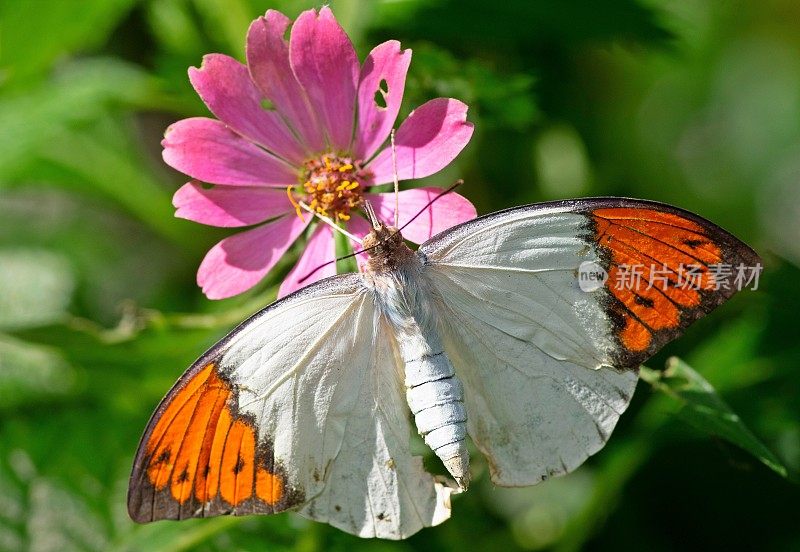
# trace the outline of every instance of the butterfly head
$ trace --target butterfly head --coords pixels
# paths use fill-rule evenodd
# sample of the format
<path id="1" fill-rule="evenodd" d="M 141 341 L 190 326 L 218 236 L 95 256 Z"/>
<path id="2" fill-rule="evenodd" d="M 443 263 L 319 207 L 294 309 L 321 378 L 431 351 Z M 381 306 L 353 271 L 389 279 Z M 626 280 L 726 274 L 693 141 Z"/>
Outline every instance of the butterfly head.
<path id="1" fill-rule="evenodd" d="M 387 225 L 380 221 L 371 204 L 367 201 L 364 206 L 368 218 L 373 229 L 363 239 L 363 248 L 369 255 L 368 269 L 372 272 L 391 270 L 397 267 L 397 262 L 405 258 L 411 251 L 406 245 L 398 228 Z"/>
<path id="2" fill-rule="evenodd" d="M 378 222 L 369 233 L 363 238 L 363 249 L 369 254 L 369 260 L 367 266 L 368 271 L 374 273 L 395 270 L 409 258 L 413 253 L 405 243 L 401 233 L 397 228 Z"/>
<path id="3" fill-rule="evenodd" d="M 376 228 L 375 226 L 363 239 L 363 248 L 369 254 L 370 258 L 374 258 L 382 256 L 401 247 L 406 247 L 402 235 L 398 229 L 392 226 L 385 225 L 379 222 Z"/>

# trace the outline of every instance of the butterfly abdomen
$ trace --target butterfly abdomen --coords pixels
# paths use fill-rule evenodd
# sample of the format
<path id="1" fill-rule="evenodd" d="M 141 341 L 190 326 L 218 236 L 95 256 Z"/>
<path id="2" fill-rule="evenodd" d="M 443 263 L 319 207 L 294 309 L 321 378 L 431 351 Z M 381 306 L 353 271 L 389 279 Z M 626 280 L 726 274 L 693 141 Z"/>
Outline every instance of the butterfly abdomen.
<path id="1" fill-rule="evenodd" d="M 444 351 L 429 353 L 425 353 L 415 358 L 405 359 L 405 378 L 407 402 L 414 416 L 417 428 L 426 443 L 439 457 L 456 480 L 460 487 L 466 488 L 469 481 L 469 459 L 465 444 L 467 416 L 463 400 L 463 387 Z"/>

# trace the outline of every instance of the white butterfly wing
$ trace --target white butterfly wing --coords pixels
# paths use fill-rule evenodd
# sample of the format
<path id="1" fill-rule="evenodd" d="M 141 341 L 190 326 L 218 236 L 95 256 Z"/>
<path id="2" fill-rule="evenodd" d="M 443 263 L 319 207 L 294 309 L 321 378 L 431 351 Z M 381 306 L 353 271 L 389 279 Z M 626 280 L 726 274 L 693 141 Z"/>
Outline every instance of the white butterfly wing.
<path id="1" fill-rule="evenodd" d="M 301 510 L 302 514 L 364 537 L 404 539 L 425 527 L 439 524 L 449 518 L 451 488 L 443 485 L 424 470 L 421 458 L 410 454 L 410 437 L 412 433 L 400 372 L 402 368 L 392 336 L 384 321 L 376 317 L 372 341 L 375 345 L 369 367 L 359 385 L 350 389 L 357 402 L 354 413 L 350 418 L 344 440 L 324 491 Z"/>
<path id="2" fill-rule="evenodd" d="M 228 514 L 272 513 L 292 509 L 357 535 L 402 538 L 449 518 L 449 490 L 435 482 L 409 450 L 410 430 L 392 338 L 381 329 L 372 297 L 357 274 L 327 278 L 271 305 L 240 326 L 193 365 L 164 399 L 148 425 L 137 455 L 129 493 L 129 512 L 137 522 Z"/>
<path id="3" fill-rule="evenodd" d="M 425 273 L 438 298 L 437 306 L 445 349 L 463 383 L 468 414 L 468 433 L 488 459 L 493 483 L 506 486 L 524 486 L 571 471 L 603 446 L 629 402 L 637 381 L 636 372 L 614 370 L 612 324 L 595 297 L 580 290 L 575 273 L 582 262 L 598 260 L 597 252 L 586 244 L 586 218 L 567 209 L 522 208 L 475 220 L 435 237 L 419 249 L 428 267 Z"/>

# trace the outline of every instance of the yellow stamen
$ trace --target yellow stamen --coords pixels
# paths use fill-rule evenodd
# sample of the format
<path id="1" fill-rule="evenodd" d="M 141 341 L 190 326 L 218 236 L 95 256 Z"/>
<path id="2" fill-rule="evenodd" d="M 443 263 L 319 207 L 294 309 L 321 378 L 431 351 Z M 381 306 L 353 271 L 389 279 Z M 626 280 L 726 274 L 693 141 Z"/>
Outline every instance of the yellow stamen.
<path id="1" fill-rule="evenodd" d="M 294 207 L 297 215 L 301 220 L 301 221 L 306 222 L 302 214 L 301 207 L 294 198 L 292 194 L 292 189 L 293 191 L 294 186 L 288 186 L 286 192 L 287 190 L 287 196 L 289 200 Z"/>
<path id="2" fill-rule="evenodd" d="M 363 176 L 369 179 L 369 174 L 361 168 L 360 163 L 348 157 L 341 157 L 334 153 L 325 153 L 316 158 L 307 160 L 304 165 L 306 169 L 301 174 L 303 185 L 297 185 L 294 191 L 296 195 L 296 201 L 300 203 L 302 208 L 319 216 L 325 216 L 339 223 L 349 220 L 353 210 L 361 207 L 363 199 L 362 187 L 358 180 Z"/>

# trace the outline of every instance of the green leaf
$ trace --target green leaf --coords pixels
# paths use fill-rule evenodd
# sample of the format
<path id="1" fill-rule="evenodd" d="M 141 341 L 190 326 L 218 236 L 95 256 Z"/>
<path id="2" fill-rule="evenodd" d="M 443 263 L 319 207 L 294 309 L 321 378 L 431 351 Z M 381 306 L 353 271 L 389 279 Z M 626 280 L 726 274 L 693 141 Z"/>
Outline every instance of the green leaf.
<path id="1" fill-rule="evenodd" d="M 69 125 L 95 120 L 107 114 L 106 109 L 111 103 L 144 106 L 156 105 L 152 102 L 156 95 L 155 81 L 141 70 L 126 63 L 110 59 L 95 59 L 71 63 L 61 68 L 56 77 L 33 86 L 0 96 L 0 146 L 0 186 L 22 166 L 31 161 L 36 152 L 45 145 L 53 145 L 60 132 Z"/>
<path id="2" fill-rule="evenodd" d="M 203 41 L 201 34 L 194 21 L 187 0 L 159 0 L 151 2 L 147 5 L 147 11 L 148 21 L 154 35 L 166 50 L 176 53 L 189 54 L 203 50 Z"/>
<path id="3" fill-rule="evenodd" d="M 13 331 L 26 327 L 64 320 L 62 307 L 56 308 L 57 300 L 56 291 L 71 281 L 75 283 L 75 291 L 68 312 L 107 326 L 116 324 L 120 316 L 120 309 L 130 301 L 151 306 L 161 297 L 167 296 L 171 309 L 185 308 L 184 297 L 176 292 L 182 283 L 190 284 L 197 262 L 190 255 L 193 246 L 198 251 L 212 242 L 202 233 L 203 227 L 184 243 L 174 246 L 165 242 L 97 194 L 88 182 L 84 183 L 76 173 L 63 171 L 57 175 L 55 165 L 49 165 L 56 183 L 39 184 L 47 178 L 31 179 L 30 184 L 22 183 L 7 191 L 0 192 L 0 251 L 40 253 L 29 258 L 31 263 L 40 263 L 38 274 L 30 286 L 13 274 L 21 274 L 17 268 L 6 278 L 0 276 L 0 284 L 15 293 L 0 293 L 0 330 Z M 171 218 L 164 221 L 188 227 L 193 223 Z M 142 195 L 138 189 L 129 193 Z M 123 179 L 119 185 L 131 184 Z M 54 258 L 64 261 L 56 265 Z M 67 273 L 58 267 L 70 268 Z"/>
<path id="4" fill-rule="evenodd" d="M 203 19 L 211 36 L 221 36 L 228 49 L 226 53 L 240 59 L 245 59 L 245 37 L 250 24 L 255 14 L 244 0 L 194 0 L 195 7 Z"/>
<path id="5" fill-rule="evenodd" d="M 44 249 L 15 247 L 0 250 L 0 321 L 0 330 L 17 330 L 42 326 L 64 319 L 75 288 L 75 280 L 73 268 L 65 256 Z M 11 410 L 21 405 L 65 395 L 73 389 L 76 377 L 74 370 L 57 350 L 27 343 L 7 336 L 0 331 L 0 411 Z"/>
<path id="6" fill-rule="evenodd" d="M 27 527 L 31 550 L 70 550 L 99 551 L 106 550 L 108 543 L 100 517 L 90 509 L 84 498 L 66 489 L 57 481 L 44 478 L 38 478 L 31 484 L 29 492 L 30 508 Z"/>
<path id="7" fill-rule="evenodd" d="M 76 376 L 75 370 L 69 364 L 56 350 L 15 339 L 0 333 L 0 412 L 12 410 L 22 405 L 68 395 L 75 388 Z"/>
<path id="8" fill-rule="evenodd" d="M 31 248 L 0 249 L 0 287 L 3 291 L 0 295 L 0 329 L 15 329 L 52 323 L 63 316 L 70 302 L 75 285 L 75 279 L 71 265 L 64 256 L 44 249 Z"/>
<path id="9" fill-rule="evenodd" d="M 0 69 L 8 79 L 19 80 L 46 71 L 59 57 L 80 50 L 92 49 L 103 44 L 114 28 L 133 6 L 136 0 L 83 0 L 78 4 L 61 0 L 32 0 L 28 1 L 12 1 L 0 3 Z"/>
<path id="10" fill-rule="evenodd" d="M 641 367 L 640 376 L 659 391 L 681 404 L 679 416 L 685 421 L 699 430 L 721 437 L 753 455 L 769 468 L 783 477 L 789 477 L 789 472 L 785 465 L 748 429 L 739 417 L 719 396 L 709 382 L 680 359 L 673 357 L 667 361 L 666 369 L 662 372 Z"/>
<path id="11" fill-rule="evenodd" d="M 0 528 L 0 547 L 4 550 L 66 550 L 99 551 L 108 549 L 107 535 L 100 516 L 91 508 L 86 496 L 82 496 L 55 478 L 41 475 L 34 459 L 16 443 L 9 443 L 9 447 L 0 453 Z"/>
<path id="12" fill-rule="evenodd" d="M 163 237 L 185 248 L 196 246 L 202 248 L 194 239 L 197 230 L 190 225 L 175 219 L 170 191 L 157 180 L 147 167 L 126 134 L 127 128 L 107 121 L 88 132 L 67 131 L 57 136 L 58 146 L 43 148 L 42 155 L 45 159 L 72 173 L 101 194 L 112 199 L 132 215 Z"/>
<path id="13" fill-rule="evenodd" d="M 155 524 L 138 527 L 109 550 L 116 551 L 123 551 L 148 550 L 155 552 L 179 552 L 196 549 L 198 545 L 206 543 L 222 532 L 229 531 L 244 522 L 243 518 L 232 516 L 224 516 L 211 519 L 193 520 L 179 524 Z"/>
<path id="14" fill-rule="evenodd" d="M 457 98 L 471 106 L 469 117 L 473 122 L 479 121 L 487 128 L 509 128 L 520 131 L 528 129 L 539 120 L 540 116 L 534 95 L 535 78 L 529 73 L 517 73 L 498 68 L 482 60 L 460 60 L 447 51 L 427 43 L 413 44 L 413 59 L 406 87 L 405 109 L 410 110 L 437 96 Z"/>

